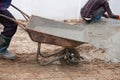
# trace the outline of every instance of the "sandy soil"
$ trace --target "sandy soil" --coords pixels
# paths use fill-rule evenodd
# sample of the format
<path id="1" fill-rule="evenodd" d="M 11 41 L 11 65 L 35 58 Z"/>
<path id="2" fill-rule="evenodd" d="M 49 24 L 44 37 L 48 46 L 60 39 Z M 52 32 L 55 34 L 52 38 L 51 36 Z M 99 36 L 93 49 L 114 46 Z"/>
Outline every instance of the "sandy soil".
<path id="1" fill-rule="evenodd" d="M 102 49 L 97 49 L 93 46 L 89 44 L 85 44 L 80 46 L 77 48 L 79 52 L 79 53 L 86 59 L 79 64 L 80 65 L 72 66 L 63 66 L 58 62 L 56 62 L 50 65 L 46 66 L 40 66 L 36 61 L 36 57 L 37 43 L 31 40 L 26 32 L 20 28 L 18 28 L 18 30 L 14 37 L 13 38 L 9 48 L 9 50 L 17 55 L 17 59 L 15 60 L 7 60 L 0 58 L 0 80 L 120 80 L 120 63 L 116 63 L 106 62 L 102 60 L 100 60 L 103 56 L 101 55 L 105 54 L 105 51 Z M 57 49 L 61 47 L 57 46 L 45 44 L 42 44 L 42 52 L 48 53 L 51 52 L 55 51 Z"/>

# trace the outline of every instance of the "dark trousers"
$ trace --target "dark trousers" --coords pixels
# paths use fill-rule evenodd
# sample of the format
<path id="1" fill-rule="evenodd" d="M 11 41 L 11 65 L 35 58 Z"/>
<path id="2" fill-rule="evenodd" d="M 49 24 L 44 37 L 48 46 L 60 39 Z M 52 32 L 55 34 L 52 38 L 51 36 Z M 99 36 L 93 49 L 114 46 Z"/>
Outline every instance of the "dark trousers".
<path id="1" fill-rule="evenodd" d="M 5 18 L 0 16 L 0 22 L 4 27 L 3 32 L 2 30 L 1 34 L 7 37 L 12 37 L 16 32 L 17 28 L 17 24 L 16 23 Z M 2 14 L 14 19 L 15 19 L 13 15 L 7 10 L 3 10 L 5 11 L 0 11 L 0 14 Z"/>
<path id="2" fill-rule="evenodd" d="M 92 21 L 94 22 L 95 21 L 96 22 L 97 21 L 104 15 L 105 11 L 104 7 L 100 7 L 99 9 L 94 12 L 93 13 Z"/>
<path id="3" fill-rule="evenodd" d="M 87 23 L 94 22 L 95 22 L 101 19 L 101 18 L 105 12 L 105 11 L 104 7 L 101 7 L 95 11 L 91 14 L 92 16 L 91 20 L 87 20 L 83 17 L 82 17 Z"/>

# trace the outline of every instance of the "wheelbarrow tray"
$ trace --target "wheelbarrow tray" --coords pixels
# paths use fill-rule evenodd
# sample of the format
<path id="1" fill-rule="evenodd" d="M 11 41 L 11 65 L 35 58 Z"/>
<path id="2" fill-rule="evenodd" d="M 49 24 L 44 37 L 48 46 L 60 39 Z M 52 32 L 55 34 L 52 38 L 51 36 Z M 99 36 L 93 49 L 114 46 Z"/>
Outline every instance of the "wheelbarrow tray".
<path id="1" fill-rule="evenodd" d="M 80 45 L 85 43 L 83 42 L 81 42 L 73 40 L 60 37 L 59 37 L 52 35 L 40 32 L 30 29 L 27 29 L 27 33 L 28 32 L 31 39 L 36 42 L 43 43 L 56 45 L 68 48 L 75 47 L 79 46 Z"/>
<path id="2" fill-rule="evenodd" d="M 34 41 L 42 43 L 44 43 L 56 45 L 64 47 L 75 47 L 84 43 L 85 43 L 81 36 L 83 36 L 81 32 L 83 29 L 83 28 L 73 25 L 68 24 L 63 22 L 57 21 L 52 20 L 36 16 L 34 16 L 32 15 L 29 22 L 27 26 L 28 26 L 27 31 L 29 34 L 30 38 Z"/>

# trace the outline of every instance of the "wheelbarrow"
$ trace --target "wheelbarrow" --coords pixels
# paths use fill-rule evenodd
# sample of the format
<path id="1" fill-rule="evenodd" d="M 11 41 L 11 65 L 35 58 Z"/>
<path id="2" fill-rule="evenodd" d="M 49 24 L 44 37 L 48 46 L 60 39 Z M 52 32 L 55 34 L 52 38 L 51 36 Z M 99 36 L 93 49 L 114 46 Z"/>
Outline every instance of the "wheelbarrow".
<path id="1" fill-rule="evenodd" d="M 68 32 L 71 31 L 76 27 L 77 29 L 77 27 L 72 25 L 57 21 L 56 21 L 49 19 L 37 16 L 32 15 L 31 17 L 27 17 L 28 21 L 28 24 L 26 25 L 16 20 L 10 18 L 4 15 L 0 14 L 0 16 L 4 17 L 10 20 L 15 22 L 23 29 L 28 33 L 30 38 L 31 38 L 31 40 L 38 43 L 37 53 L 36 58 L 37 62 L 41 65 L 47 65 L 51 63 L 57 61 L 61 61 L 59 62 L 63 65 L 74 65 L 79 64 L 80 60 L 83 59 L 80 55 L 76 48 L 76 47 L 85 43 L 84 41 L 78 41 L 70 37 L 71 35 L 72 34 Z M 41 51 L 41 45 L 42 43 L 54 45 L 61 46 L 62 48 L 54 53 L 49 55 L 44 55 Z M 46 62 L 41 62 L 39 59 L 39 57 L 47 58 L 54 57 L 54 58 Z M 13 7 L 15 7 L 14 5 Z M 67 36 L 66 34 L 67 32 Z M 74 37 L 74 34 L 73 35 Z"/>

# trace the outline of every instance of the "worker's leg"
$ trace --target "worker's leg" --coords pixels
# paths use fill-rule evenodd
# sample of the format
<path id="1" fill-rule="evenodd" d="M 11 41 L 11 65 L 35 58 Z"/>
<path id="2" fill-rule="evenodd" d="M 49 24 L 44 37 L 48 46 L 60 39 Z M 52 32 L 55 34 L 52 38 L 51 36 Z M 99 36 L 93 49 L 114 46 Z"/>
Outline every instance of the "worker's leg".
<path id="1" fill-rule="evenodd" d="M 0 17 L 0 22 L 4 27 L 4 28 L 0 35 L 0 53 L 4 58 L 9 59 L 14 59 L 17 57 L 13 54 L 11 53 L 6 49 L 8 48 L 11 41 L 12 37 L 15 33 L 17 29 L 17 24 L 14 22 L 7 19 L 3 17 Z M 0 11 L 0 14 L 2 14 L 14 19 L 14 18 L 10 12 L 6 10 L 4 11 Z"/>
<path id="2" fill-rule="evenodd" d="M 100 7 L 99 9 L 94 12 L 93 11 L 93 15 L 92 22 L 95 22 L 101 19 L 101 18 L 105 12 L 105 11 L 104 7 Z"/>

